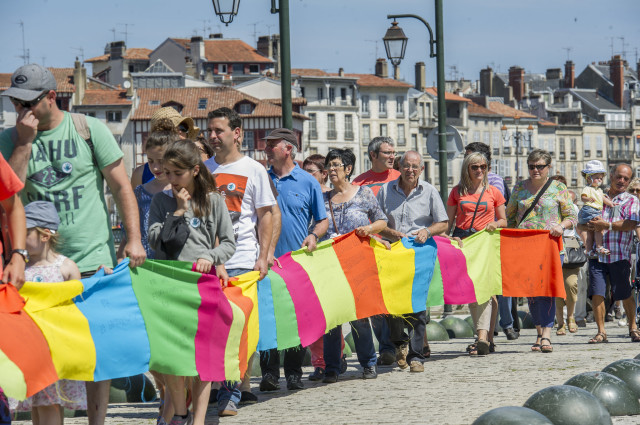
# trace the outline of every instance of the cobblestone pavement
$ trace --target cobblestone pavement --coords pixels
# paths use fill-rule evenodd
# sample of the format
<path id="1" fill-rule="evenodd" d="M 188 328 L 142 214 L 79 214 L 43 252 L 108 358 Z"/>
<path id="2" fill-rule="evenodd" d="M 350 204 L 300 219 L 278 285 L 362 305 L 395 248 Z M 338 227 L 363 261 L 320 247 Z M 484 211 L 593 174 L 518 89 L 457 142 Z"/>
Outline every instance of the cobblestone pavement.
<path id="1" fill-rule="evenodd" d="M 607 322 L 608 344 L 587 345 L 587 340 L 596 333 L 595 324 L 591 323 L 574 334 L 551 337 L 555 352 L 548 354 L 530 352 L 530 346 L 534 342 L 535 330 L 525 329 L 518 340 L 508 342 L 502 333 L 496 339 L 497 347 L 496 352 L 485 357 L 473 358 L 465 354 L 465 348 L 473 339 L 453 339 L 447 342 L 431 342 L 432 357 L 425 364 L 425 373 L 412 373 L 391 367 L 379 369 L 379 377 L 375 380 L 363 381 L 355 355 L 350 358 L 348 372 L 335 384 L 310 383 L 306 378 L 313 368 L 305 367 L 305 389 L 297 392 L 282 390 L 271 393 L 260 393 L 258 389 L 259 378 L 252 378 L 253 391 L 260 397 L 260 403 L 241 408 L 238 416 L 219 420 L 213 405 L 209 410 L 207 424 L 274 423 L 370 424 L 379 423 L 470 424 L 481 414 L 493 408 L 504 406 L 521 406 L 534 392 L 552 385 L 560 385 L 573 376 L 583 372 L 600 370 L 613 361 L 634 357 L 640 353 L 640 344 L 630 343 L 627 328 Z M 106 424 L 155 424 L 158 403 L 110 405 Z M 614 424 L 640 424 L 640 416 L 613 418 Z M 66 419 L 65 424 L 86 424 L 86 418 Z M 280 386 L 287 388 L 281 377 Z M 15 424 L 28 424 L 25 420 Z"/>

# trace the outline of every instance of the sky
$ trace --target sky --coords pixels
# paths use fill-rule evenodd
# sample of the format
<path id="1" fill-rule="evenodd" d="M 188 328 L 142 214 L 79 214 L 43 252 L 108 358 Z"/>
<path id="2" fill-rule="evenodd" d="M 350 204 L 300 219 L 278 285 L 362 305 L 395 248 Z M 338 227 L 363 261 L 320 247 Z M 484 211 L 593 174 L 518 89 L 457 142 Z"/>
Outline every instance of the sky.
<path id="1" fill-rule="evenodd" d="M 522 66 L 526 72 L 544 73 L 547 68 L 563 68 L 568 57 L 575 63 L 577 76 L 590 62 L 605 61 L 624 50 L 628 61 L 634 65 L 640 57 L 640 25 L 636 22 L 640 12 L 640 0 L 536 0 L 444 0 L 444 50 L 446 78 L 478 80 L 480 69 L 490 66 L 497 72 L 507 72 L 512 65 Z M 30 61 L 55 67 L 72 67 L 76 56 L 87 58 L 103 55 L 106 43 L 126 39 L 127 47 L 143 47 L 154 49 L 168 37 L 189 38 L 193 36 L 221 32 L 225 38 L 238 38 L 255 47 L 257 36 L 278 33 L 278 15 L 270 14 L 270 0 L 241 0 L 238 16 L 227 27 L 215 16 L 211 0 L 182 0 L 178 2 L 162 0 L 0 0 L 0 73 L 10 73 L 23 64 L 23 28 L 25 49 L 29 51 Z M 385 17 L 389 14 L 417 14 L 427 20 L 435 32 L 435 8 L 433 0 L 290 0 L 291 54 L 293 68 L 317 68 L 336 73 L 341 66 L 348 73 L 373 73 L 376 57 L 387 57 L 381 40 L 392 21 Z M 428 32 L 422 23 L 414 19 L 400 19 L 399 24 L 409 39 L 405 59 L 400 66 L 400 78 L 413 84 L 415 62 L 425 62 L 427 70 L 427 85 L 436 84 L 436 60 L 428 57 Z"/>

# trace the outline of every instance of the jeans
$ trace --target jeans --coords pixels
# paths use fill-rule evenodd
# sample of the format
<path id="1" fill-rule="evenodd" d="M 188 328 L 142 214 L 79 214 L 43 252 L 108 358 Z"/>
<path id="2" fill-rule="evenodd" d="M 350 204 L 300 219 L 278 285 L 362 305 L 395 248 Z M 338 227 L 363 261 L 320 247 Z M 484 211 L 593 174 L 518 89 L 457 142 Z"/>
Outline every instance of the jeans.
<path id="1" fill-rule="evenodd" d="M 555 298 L 551 297 L 528 297 L 528 302 L 530 313 L 532 317 L 534 325 L 544 327 L 553 327 L 556 309 L 555 308 Z"/>
<path id="2" fill-rule="evenodd" d="M 390 338 L 390 334 L 387 319 L 387 315 L 376 315 L 371 317 L 371 326 L 376 337 L 379 343 L 379 353 L 388 352 L 395 353 L 395 346 L 392 342 Z"/>
<path id="3" fill-rule="evenodd" d="M 360 319 L 355 321 L 350 322 L 356 351 L 359 363 L 363 367 L 375 367 L 377 360 L 371 327 L 369 323 L 369 319 Z M 342 326 L 337 326 L 328 333 L 324 335 L 324 356 L 326 367 L 326 372 L 340 373 L 341 357 L 340 353 Z"/>
<path id="4" fill-rule="evenodd" d="M 306 349 L 299 345 L 298 346 L 284 350 L 284 367 L 285 377 L 293 376 L 302 377 L 302 366 L 306 352 Z M 263 378 L 267 374 L 271 374 L 275 379 L 279 379 L 280 375 L 280 357 L 277 349 L 271 349 L 269 350 L 260 352 L 260 364 Z"/>
<path id="5" fill-rule="evenodd" d="M 498 295 L 498 304 L 500 320 L 499 321 L 500 327 L 504 330 L 509 328 L 513 328 L 514 320 L 511 314 L 511 308 L 512 298 Z"/>
<path id="6" fill-rule="evenodd" d="M 241 382 L 225 381 L 222 382 L 217 394 L 217 398 L 218 402 L 225 402 L 229 400 L 233 401 L 236 405 L 240 402 L 241 397 L 241 393 L 240 386 Z M 229 277 L 233 277 L 252 271 L 249 269 L 226 269 L 227 273 Z"/>
<path id="7" fill-rule="evenodd" d="M 403 317 L 393 317 L 389 316 L 390 337 L 394 344 L 398 347 L 404 344 L 408 343 L 408 349 L 407 362 L 415 361 L 424 362 L 425 359 L 423 353 L 424 341 L 426 330 L 426 311 L 408 314 Z M 405 334 L 404 330 L 405 326 L 408 328 L 409 332 Z"/>

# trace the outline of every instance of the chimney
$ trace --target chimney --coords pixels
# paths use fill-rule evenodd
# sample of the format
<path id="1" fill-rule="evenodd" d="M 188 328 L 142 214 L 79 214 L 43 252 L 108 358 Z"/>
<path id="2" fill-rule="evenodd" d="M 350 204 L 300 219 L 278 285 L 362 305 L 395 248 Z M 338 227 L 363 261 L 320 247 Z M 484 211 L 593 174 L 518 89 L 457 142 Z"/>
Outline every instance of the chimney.
<path id="1" fill-rule="evenodd" d="M 569 60 L 565 63 L 565 72 L 564 87 L 567 88 L 575 88 L 575 66 L 573 62 Z"/>
<path id="2" fill-rule="evenodd" d="M 480 71 L 480 94 L 483 96 L 493 96 L 493 85 L 492 87 L 493 79 L 493 72 L 492 68 L 488 67 Z"/>
<path id="3" fill-rule="evenodd" d="M 125 81 L 129 82 L 128 83 L 128 87 L 126 84 L 126 92 L 125 96 L 130 99 L 133 97 L 134 93 L 133 79 L 130 74 L 126 79 Z"/>
<path id="4" fill-rule="evenodd" d="M 399 66 L 394 66 L 394 78 L 395 80 L 399 80 L 400 79 Z"/>
<path id="5" fill-rule="evenodd" d="M 613 99 L 615 104 L 621 108 L 623 107 L 624 91 L 624 63 L 620 55 L 615 55 L 610 62 L 610 79 L 613 84 Z"/>
<path id="6" fill-rule="evenodd" d="M 110 58 L 111 60 L 118 59 L 122 59 L 126 52 L 126 48 L 125 43 L 124 41 L 114 41 L 116 42 L 111 42 L 110 47 Z"/>
<path id="7" fill-rule="evenodd" d="M 509 85 L 513 90 L 513 95 L 517 102 L 521 101 L 524 96 L 524 69 L 520 67 L 516 66 L 509 67 Z"/>
<path id="8" fill-rule="evenodd" d="M 257 45 L 257 49 L 260 54 L 268 58 L 273 59 L 273 47 L 271 42 L 270 41 L 269 36 L 260 36 L 258 39 Z"/>
<path id="9" fill-rule="evenodd" d="M 221 39 L 223 38 L 223 34 L 221 33 L 212 33 L 210 34 L 209 35 L 209 39 Z"/>
<path id="10" fill-rule="evenodd" d="M 339 72 L 338 73 L 339 77 L 344 77 L 345 75 L 344 70 L 341 66 L 341 68 L 339 68 Z"/>
<path id="11" fill-rule="evenodd" d="M 200 62 L 205 61 L 205 46 L 203 38 L 199 36 L 192 37 L 190 42 L 191 58 L 192 62 L 197 66 L 198 66 Z"/>
<path id="12" fill-rule="evenodd" d="M 78 59 L 77 56 L 74 63 L 73 80 L 75 88 L 75 91 L 73 99 L 73 105 L 81 105 L 84 99 L 86 88 L 87 77 L 86 76 L 86 69 Z"/>
<path id="13" fill-rule="evenodd" d="M 186 59 L 185 68 L 185 75 L 191 76 L 191 77 L 195 79 L 199 79 L 197 75 L 196 67 L 194 65 L 191 61 L 189 57 L 188 56 L 184 59 Z"/>
<path id="14" fill-rule="evenodd" d="M 424 92 L 426 88 L 426 67 L 424 62 L 419 62 L 415 64 L 415 89 L 419 91 Z"/>
<path id="15" fill-rule="evenodd" d="M 388 69 L 387 60 L 383 58 L 379 58 L 376 62 L 375 67 L 375 74 L 377 77 L 386 78 L 388 77 Z"/>
<path id="16" fill-rule="evenodd" d="M 546 70 L 546 77 L 547 81 L 551 80 L 562 79 L 562 70 L 559 68 L 551 68 Z"/>

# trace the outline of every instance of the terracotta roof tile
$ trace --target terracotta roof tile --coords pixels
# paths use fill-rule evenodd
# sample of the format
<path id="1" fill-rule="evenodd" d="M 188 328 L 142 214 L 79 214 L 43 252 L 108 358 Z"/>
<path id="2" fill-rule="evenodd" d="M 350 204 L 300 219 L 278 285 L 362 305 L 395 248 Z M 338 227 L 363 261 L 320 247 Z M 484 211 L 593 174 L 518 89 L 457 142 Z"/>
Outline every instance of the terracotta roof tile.
<path id="1" fill-rule="evenodd" d="M 82 105 L 131 105 L 132 101 L 126 98 L 126 90 L 86 90 Z"/>
<path id="2" fill-rule="evenodd" d="M 0 90 L 8 89 L 11 85 L 11 79 L 12 73 L 0 73 Z"/>
<path id="3" fill-rule="evenodd" d="M 486 108 L 474 102 L 470 102 L 467 107 L 467 108 L 469 115 L 478 115 L 487 116 L 499 117 L 503 116 Z M 446 95 L 445 98 L 446 100 Z"/>
<path id="4" fill-rule="evenodd" d="M 539 126 L 552 127 L 558 126 L 557 125 L 557 124 L 548 120 L 540 119 L 538 123 Z"/>
<path id="5" fill-rule="evenodd" d="M 263 63 L 272 64 L 274 61 L 262 55 L 255 49 L 246 43 L 240 40 L 230 39 L 204 39 L 205 49 L 205 59 L 210 62 L 233 63 Z M 190 39 L 179 39 L 173 38 L 174 41 L 180 44 L 188 50 L 190 50 Z"/>
<path id="6" fill-rule="evenodd" d="M 256 105 L 252 114 L 240 115 L 242 117 L 280 117 L 282 113 L 281 107 L 267 101 L 261 100 L 229 87 L 195 87 L 191 88 L 140 89 L 136 90 L 139 97 L 139 106 L 133 116 L 132 120 L 149 120 L 154 112 L 164 104 L 172 101 L 183 105 L 182 114 L 197 119 L 206 119 L 208 112 L 223 106 L 232 108 L 241 101 L 246 100 Z M 205 109 L 197 109 L 200 98 L 207 98 L 207 105 Z M 294 112 L 293 117 L 299 119 L 307 119 L 304 115 Z M 158 105 L 150 105 L 150 101 L 159 101 Z"/>
<path id="7" fill-rule="evenodd" d="M 292 105 L 295 106 L 306 106 L 307 104 L 307 99 L 302 97 L 298 97 L 300 98 L 292 98 Z M 270 98 L 266 99 L 262 99 L 273 104 L 281 106 L 281 98 Z"/>
<path id="8" fill-rule="evenodd" d="M 358 78 L 357 85 L 363 87 L 389 87 L 406 88 L 410 88 L 414 85 L 408 83 L 393 79 L 389 78 L 385 78 L 379 77 L 373 74 L 345 74 L 346 77 L 354 77 Z M 339 74 L 330 74 L 336 76 Z"/>
<path id="9" fill-rule="evenodd" d="M 146 48 L 130 48 L 126 50 L 124 57 L 125 59 L 134 60 L 149 60 L 149 55 L 153 50 Z M 106 54 L 88 59 L 83 62 L 90 63 L 108 61 L 110 58 L 110 54 Z"/>
<path id="10" fill-rule="evenodd" d="M 513 118 L 517 117 L 522 118 L 538 118 L 533 115 L 528 113 L 511 107 L 500 102 L 489 102 L 488 107 L 489 109 L 506 117 Z"/>
<path id="11" fill-rule="evenodd" d="M 75 87 L 73 83 L 73 68 L 48 68 L 52 73 L 57 83 L 57 88 L 56 92 L 61 93 L 72 93 L 75 91 Z"/>
<path id="12" fill-rule="evenodd" d="M 449 92 L 445 92 L 445 100 L 451 101 L 464 102 L 472 103 L 473 102 L 469 99 Z M 435 87 L 428 87 L 425 91 L 429 94 L 435 97 L 437 97 L 437 88 Z"/>
<path id="13" fill-rule="evenodd" d="M 305 68 L 293 69 L 292 67 L 291 72 L 292 75 L 302 76 L 319 77 L 326 76 L 330 76 L 332 75 L 320 69 L 315 69 Z"/>

